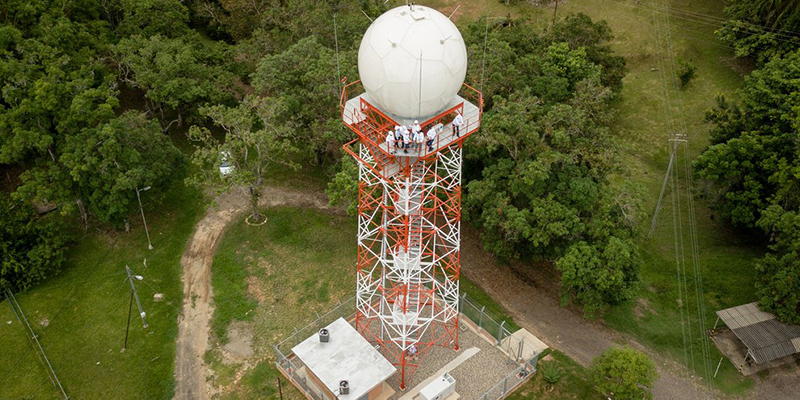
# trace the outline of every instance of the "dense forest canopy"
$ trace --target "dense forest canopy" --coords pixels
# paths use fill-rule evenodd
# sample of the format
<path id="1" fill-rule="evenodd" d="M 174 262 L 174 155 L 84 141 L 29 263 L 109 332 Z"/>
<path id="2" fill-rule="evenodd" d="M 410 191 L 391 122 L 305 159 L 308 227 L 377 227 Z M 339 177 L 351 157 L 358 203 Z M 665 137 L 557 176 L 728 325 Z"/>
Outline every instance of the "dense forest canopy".
<path id="1" fill-rule="evenodd" d="M 483 87 L 488 100 L 481 131 L 466 148 L 467 167 L 464 212 L 470 222 L 480 229 L 486 248 L 502 258 L 535 258 L 553 261 L 561 274 L 564 294 L 584 305 L 587 313 L 593 313 L 608 304 L 617 304 L 632 297 L 641 261 L 633 237 L 641 215 L 637 191 L 634 187 L 610 185 L 609 175 L 620 170 L 610 126 L 612 119 L 610 104 L 619 95 L 625 60 L 612 54 L 606 43 L 613 37 L 605 22 L 595 23 L 584 15 L 568 16 L 543 34 L 525 21 L 507 20 L 495 21 L 488 32 L 485 74 L 480 63 L 472 63 L 467 79 Z M 463 28 L 472 61 L 481 58 L 485 31 L 483 20 Z M 479 82 L 484 73 L 487 81 Z"/>
<path id="2" fill-rule="evenodd" d="M 751 57 L 758 63 L 762 65 L 768 63 L 772 58 L 783 56 L 790 53 L 800 45 L 800 1 L 796 0 L 729 0 L 725 12 L 729 18 L 718 32 L 721 39 L 735 48 L 738 57 Z"/>
<path id="3" fill-rule="evenodd" d="M 707 193 L 724 219 L 747 234 L 759 237 L 768 242 L 769 253 L 754 266 L 758 275 L 756 286 L 760 307 L 775 314 L 782 321 L 800 324 L 800 176 L 800 33 L 800 2 L 795 0 L 773 1 L 755 1 L 733 0 L 726 11 L 730 19 L 718 33 L 722 39 L 735 45 L 738 55 L 753 58 L 761 67 L 747 76 L 736 100 L 720 95 L 715 106 L 707 114 L 707 121 L 712 124 L 710 146 L 702 152 L 695 163 L 699 177 L 710 183 Z"/>
<path id="4" fill-rule="evenodd" d="M 339 146 L 351 136 L 338 119 L 338 98 L 344 77 L 355 80 L 358 40 L 370 21 L 362 15 L 377 15 L 387 9 L 386 2 L 289 0 L 278 2 L 148 0 L 71 3 L 66 9 L 52 2 L 8 3 L 3 7 L 2 77 L 3 87 L 0 162 L 25 166 L 15 198 L 55 204 L 65 216 L 77 209 L 86 225 L 91 220 L 121 226 L 136 208 L 135 192 L 142 187 L 164 188 L 181 173 L 187 162 L 167 135 L 183 131 L 192 123 L 189 138 L 197 143 L 190 183 L 221 188 L 234 184 L 249 186 L 255 216 L 265 168 L 271 163 L 309 162 L 321 169 L 341 165 L 328 190 L 335 199 L 355 189 L 353 163 L 342 159 Z M 480 229 L 487 248 L 503 258 L 532 257 L 554 261 L 564 277 L 564 292 L 592 310 L 630 298 L 640 262 L 632 240 L 639 215 L 636 191 L 630 187 L 611 187 L 607 176 L 618 170 L 609 124 L 612 116 L 609 107 L 621 89 L 625 61 L 612 54 L 606 43 L 613 37 L 608 26 L 582 15 L 569 17 L 542 33 L 526 20 L 496 19 L 487 30 L 482 20 L 462 27 L 472 61 L 467 80 L 482 87 L 487 103 L 484 128 L 469 147 L 464 214 Z M 122 91 L 132 92 L 142 99 L 140 111 L 120 107 Z M 225 179 L 214 171 L 224 155 L 238 167 Z M 474 62 L 483 56 L 483 39 L 488 41 L 485 64 Z M 223 139 L 208 130 L 213 126 L 227 133 Z"/>

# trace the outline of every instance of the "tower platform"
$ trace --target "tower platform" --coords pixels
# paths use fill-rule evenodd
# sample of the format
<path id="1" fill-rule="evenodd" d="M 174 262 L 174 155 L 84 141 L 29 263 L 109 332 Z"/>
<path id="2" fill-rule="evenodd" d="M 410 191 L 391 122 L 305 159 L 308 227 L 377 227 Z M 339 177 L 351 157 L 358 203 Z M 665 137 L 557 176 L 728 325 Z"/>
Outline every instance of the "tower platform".
<path id="1" fill-rule="evenodd" d="M 410 126 L 414 124 L 415 119 L 401 117 L 378 109 L 369 94 L 364 92 L 342 101 L 342 121 L 352 130 L 359 134 L 360 138 L 349 144 L 357 145 L 360 139 L 362 144 L 366 144 L 380 169 L 377 173 L 386 179 L 391 179 L 402 172 L 409 173 L 409 167 L 421 160 L 430 160 L 443 150 L 455 143 L 462 141 L 480 128 L 482 113 L 482 104 L 477 104 L 457 94 L 439 114 L 417 119 L 425 134 L 432 126 L 440 125 L 432 151 L 423 143 L 419 148 L 402 149 L 396 148 L 385 141 L 387 132 L 398 125 Z M 464 122 L 460 130 L 460 134 L 457 138 L 451 123 L 457 112 L 461 112 Z M 464 85 L 463 94 L 479 93 L 469 86 Z M 480 96 L 476 102 L 482 103 Z M 356 151 L 350 151 L 355 155 Z"/>

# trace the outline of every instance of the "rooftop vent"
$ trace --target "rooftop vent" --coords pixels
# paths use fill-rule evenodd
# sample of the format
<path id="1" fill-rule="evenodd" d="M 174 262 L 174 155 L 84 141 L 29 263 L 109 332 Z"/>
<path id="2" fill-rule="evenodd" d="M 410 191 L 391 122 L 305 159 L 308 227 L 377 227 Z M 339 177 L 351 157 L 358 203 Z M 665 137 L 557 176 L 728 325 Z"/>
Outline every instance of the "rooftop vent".
<path id="1" fill-rule="evenodd" d="M 341 380 L 339 383 L 339 394 L 341 395 L 345 395 L 349 394 L 349 382 L 346 380 Z"/>
<path id="2" fill-rule="evenodd" d="M 321 343 L 325 343 L 329 342 L 330 338 L 330 335 L 328 329 L 322 328 L 324 329 L 320 329 L 319 334 L 319 339 Z"/>

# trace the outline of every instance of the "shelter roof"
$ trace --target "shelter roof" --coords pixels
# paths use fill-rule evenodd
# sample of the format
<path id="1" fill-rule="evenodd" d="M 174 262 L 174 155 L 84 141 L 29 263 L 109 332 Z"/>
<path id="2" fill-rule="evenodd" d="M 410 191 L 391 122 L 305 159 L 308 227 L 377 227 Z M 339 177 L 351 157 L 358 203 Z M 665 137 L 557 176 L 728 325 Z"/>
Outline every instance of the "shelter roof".
<path id="1" fill-rule="evenodd" d="M 731 329 L 738 339 L 744 343 L 753 359 L 759 364 L 800 352 L 800 326 L 785 324 L 777 320 L 773 314 L 759 310 L 756 302 L 717 311 L 718 317 Z"/>

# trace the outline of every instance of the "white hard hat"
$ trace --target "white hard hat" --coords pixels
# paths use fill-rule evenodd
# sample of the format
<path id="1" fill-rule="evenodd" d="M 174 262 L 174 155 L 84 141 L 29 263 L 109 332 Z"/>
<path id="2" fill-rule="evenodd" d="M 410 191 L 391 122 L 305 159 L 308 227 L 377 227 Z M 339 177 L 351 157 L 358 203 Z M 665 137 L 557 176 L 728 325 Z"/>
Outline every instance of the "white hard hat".
<path id="1" fill-rule="evenodd" d="M 418 120 L 415 120 L 414 122 L 415 124 L 418 123 Z"/>

